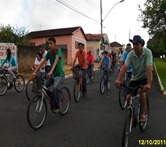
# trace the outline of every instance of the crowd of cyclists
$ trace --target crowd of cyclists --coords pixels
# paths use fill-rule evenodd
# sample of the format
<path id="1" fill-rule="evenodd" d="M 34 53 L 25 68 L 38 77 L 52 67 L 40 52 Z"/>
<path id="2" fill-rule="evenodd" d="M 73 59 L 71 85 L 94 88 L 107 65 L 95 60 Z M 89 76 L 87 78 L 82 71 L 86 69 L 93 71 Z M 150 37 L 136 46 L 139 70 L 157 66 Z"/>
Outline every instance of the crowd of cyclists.
<path id="1" fill-rule="evenodd" d="M 140 121 L 146 121 L 145 109 L 146 101 L 146 92 L 151 89 L 152 73 L 152 67 L 153 63 L 152 58 L 152 54 L 150 50 L 144 47 L 145 42 L 139 35 L 135 35 L 130 41 L 133 45 L 133 49 L 131 43 L 127 44 L 124 53 L 120 52 L 117 56 L 113 51 L 109 54 L 106 50 L 101 54 L 100 59 L 99 68 L 108 70 L 107 76 L 110 80 L 110 73 L 114 71 L 117 63 L 119 71 L 118 76 L 115 82 L 115 87 L 119 88 L 121 84 L 121 80 L 127 71 L 130 71 L 130 75 L 127 76 L 131 78 L 129 85 L 129 87 L 135 87 L 139 85 L 143 85 L 144 87 L 142 91 L 140 91 L 140 100 L 142 109 L 141 114 Z M 45 75 L 46 79 L 44 84 L 46 89 L 48 88 L 49 79 L 52 78 L 54 82 L 52 83 L 54 96 L 52 98 L 51 104 L 51 108 L 54 112 L 58 112 L 59 110 L 58 89 L 59 86 L 64 76 L 62 53 L 61 49 L 56 47 L 56 40 L 54 37 L 50 37 L 48 40 L 49 51 L 46 51 L 44 43 L 40 45 L 40 52 L 36 54 L 36 58 L 32 67 L 33 72 L 32 75 L 33 79 L 37 74 L 40 78 Z M 82 77 L 82 90 L 85 95 L 87 92 L 87 78 L 86 78 L 88 71 L 90 71 L 93 79 L 94 61 L 94 56 L 91 51 L 86 52 L 84 48 L 84 44 L 79 42 L 78 46 L 78 50 L 75 55 L 72 65 L 72 69 L 76 67 L 81 69 L 83 74 Z M 9 66 L 7 69 L 10 75 L 10 80 L 17 78 L 12 72 L 17 71 L 17 65 L 16 61 L 14 57 L 11 53 L 11 49 L 6 49 L 6 58 L 1 66 L 3 66 L 8 60 Z M 128 90 L 126 97 L 127 102 L 130 102 L 131 92 Z"/>

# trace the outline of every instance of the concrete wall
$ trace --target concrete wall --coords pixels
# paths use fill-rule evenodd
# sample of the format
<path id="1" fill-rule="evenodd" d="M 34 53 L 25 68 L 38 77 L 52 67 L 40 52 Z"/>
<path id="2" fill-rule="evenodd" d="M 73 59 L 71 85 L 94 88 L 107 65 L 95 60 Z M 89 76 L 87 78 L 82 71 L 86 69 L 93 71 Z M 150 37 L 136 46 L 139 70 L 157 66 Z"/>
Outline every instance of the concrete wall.
<path id="1" fill-rule="evenodd" d="M 32 71 L 30 69 L 33 64 L 36 57 L 37 52 L 39 52 L 39 47 L 31 46 L 18 46 L 18 53 L 17 51 L 18 59 L 18 71 L 21 73 L 28 73 Z"/>

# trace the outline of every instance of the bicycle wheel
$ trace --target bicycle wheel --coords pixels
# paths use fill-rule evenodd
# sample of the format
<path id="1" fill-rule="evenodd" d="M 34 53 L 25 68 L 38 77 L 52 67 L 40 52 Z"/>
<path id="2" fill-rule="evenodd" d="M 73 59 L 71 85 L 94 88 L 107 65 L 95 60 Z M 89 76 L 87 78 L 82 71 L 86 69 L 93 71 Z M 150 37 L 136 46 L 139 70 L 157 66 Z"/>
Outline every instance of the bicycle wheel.
<path id="1" fill-rule="evenodd" d="M 38 92 L 34 90 L 34 79 L 31 79 L 27 82 L 26 87 L 26 96 L 29 101 L 33 99 L 37 93 Z"/>
<path id="2" fill-rule="evenodd" d="M 123 130 L 122 139 L 122 147 L 128 147 L 129 145 L 130 136 L 131 132 L 132 124 L 132 112 L 131 108 L 128 108 L 126 111 L 126 116 Z"/>
<path id="3" fill-rule="evenodd" d="M 81 90 L 82 92 L 81 85 L 81 81 L 75 81 L 74 86 L 74 91 L 73 89 L 74 97 L 75 102 L 78 102 L 81 96 Z"/>
<path id="4" fill-rule="evenodd" d="M 146 97 L 146 106 L 145 110 L 146 120 L 144 123 L 140 122 L 139 125 L 139 127 L 142 132 L 146 130 L 149 117 L 149 100 L 147 94 Z M 141 112 L 141 108 L 140 106 L 139 118 L 140 120 Z"/>
<path id="5" fill-rule="evenodd" d="M 111 85 L 110 82 L 109 78 L 108 80 L 107 78 L 106 85 L 106 89 L 109 90 Z"/>
<path id="6" fill-rule="evenodd" d="M 17 92 L 19 92 L 23 91 L 23 90 L 25 86 L 25 81 L 23 76 L 21 75 L 17 75 L 16 80 L 14 82 L 14 87 Z"/>
<path id="7" fill-rule="evenodd" d="M 60 104 L 59 103 L 60 109 L 60 113 L 61 115 L 65 115 L 68 111 L 70 106 L 71 99 L 69 89 L 66 87 L 62 87 L 60 90 L 59 96 L 59 100 Z"/>
<path id="8" fill-rule="evenodd" d="M 119 104 L 121 109 L 124 110 L 127 106 L 126 94 L 126 90 L 127 90 L 125 86 L 122 84 L 121 85 L 119 89 Z"/>
<path id="9" fill-rule="evenodd" d="M 87 86 L 89 83 L 90 79 L 88 74 L 86 74 L 86 80 Z"/>
<path id="10" fill-rule="evenodd" d="M 28 123 L 32 129 L 36 129 L 34 130 L 41 128 L 45 121 L 47 116 L 47 106 L 45 98 L 44 100 L 44 95 L 42 92 L 42 95 L 39 95 L 35 97 L 35 98 L 31 100 L 28 106 L 27 111 L 27 119 Z"/>
<path id="11" fill-rule="evenodd" d="M 100 80 L 100 93 L 103 94 L 105 90 L 105 80 L 103 75 Z"/>
<path id="12" fill-rule="evenodd" d="M 0 96 L 4 96 L 2 95 L 6 94 L 8 88 L 8 84 L 7 80 L 3 77 L 0 77 Z"/>
<path id="13" fill-rule="evenodd" d="M 91 81 L 93 84 L 95 76 L 95 71 L 93 69 L 92 74 L 93 76 L 91 77 Z"/>

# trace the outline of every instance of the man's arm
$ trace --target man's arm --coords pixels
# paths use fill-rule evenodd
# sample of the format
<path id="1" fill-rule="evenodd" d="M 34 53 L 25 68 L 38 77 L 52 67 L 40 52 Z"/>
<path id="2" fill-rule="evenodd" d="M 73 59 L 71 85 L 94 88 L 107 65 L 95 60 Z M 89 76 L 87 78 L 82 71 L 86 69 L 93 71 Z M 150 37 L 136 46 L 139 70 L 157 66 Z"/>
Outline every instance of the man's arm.
<path id="1" fill-rule="evenodd" d="M 130 64 L 125 63 L 123 67 L 122 68 L 122 69 L 119 74 L 118 77 L 115 82 L 116 87 L 119 88 L 120 87 L 120 83 L 123 76 L 124 76 L 127 69 L 129 65 Z"/>
<path id="2" fill-rule="evenodd" d="M 54 61 L 53 65 L 50 71 L 47 75 L 49 78 L 52 74 L 52 73 L 54 70 L 58 62 L 59 58 L 59 56 L 56 56 L 55 60 Z"/>
<path id="3" fill-rule="evenodd" d="M 152 65 L 147 65 L 147 84 L 145 85 L 143 90 L 146 91 L 150 90 L 151 86 L 152 76 Z"/>
<path id="4" fill-rule="evenodd" d="M 72 65 L 74 66 L 77 58 L 75 57 Z"/>

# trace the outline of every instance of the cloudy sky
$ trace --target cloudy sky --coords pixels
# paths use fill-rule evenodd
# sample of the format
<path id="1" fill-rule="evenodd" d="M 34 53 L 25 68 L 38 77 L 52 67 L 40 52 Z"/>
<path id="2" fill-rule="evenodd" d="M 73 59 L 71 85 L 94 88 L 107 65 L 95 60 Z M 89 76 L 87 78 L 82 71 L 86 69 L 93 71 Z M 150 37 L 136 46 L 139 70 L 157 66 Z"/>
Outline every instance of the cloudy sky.
<path id="1" fill-rule="evenodd" d="M 69 27 L 82 26 L 85 33 L 100 33 L 100 0 L 10 0 L 10 2 L 6 0 L 0 0 L 0 24 L 6 25 L 9 24 L 15 27 L 26 27 L 29 31 L 35 31 L 40 30 L 60 28 Z M 140 35 L 144 38 L 147 43 L 149 36 L 146 30 L 141 28 L 142 22 L 137 21 L 140 12 L 138 9 L 138 4 L 143 5 L 145 2 L 145 0 L 125 0 L 125 1 L 116 5 L 105 19 L 103 22 L 103 32 L 108 34 L 110 42 L 117 41 L 122 44 L 128 43 L 129 35 L 129 29 L 131 38 L 136 34 Z M 115 4 L 121 0 L 102 0 L 103 19 L 109 11 L 113 6 Z M 81 15 L 61 4 L 60 2 L 65 3 L 84 15 Z"/>

